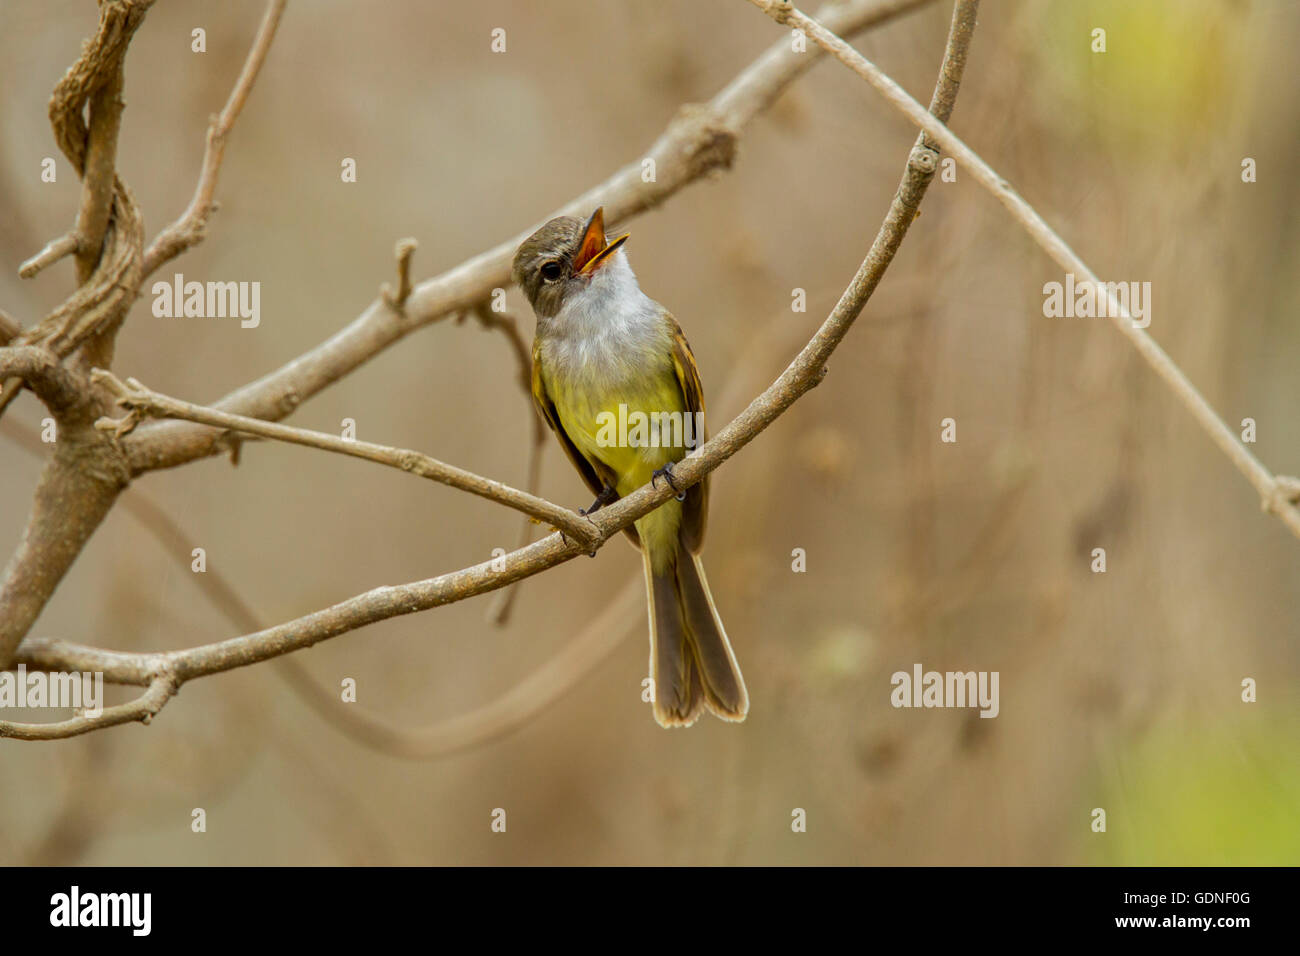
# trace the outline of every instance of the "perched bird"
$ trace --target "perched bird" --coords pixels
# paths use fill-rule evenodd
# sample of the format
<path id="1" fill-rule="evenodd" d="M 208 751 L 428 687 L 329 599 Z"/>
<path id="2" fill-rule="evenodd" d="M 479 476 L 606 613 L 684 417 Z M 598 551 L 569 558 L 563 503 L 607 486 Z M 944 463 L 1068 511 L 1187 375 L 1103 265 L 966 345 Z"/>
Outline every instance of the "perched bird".
<path id="1" fill-rule="evenodd" d="M 596 497 L 588 513 L 655 480 L 672 481 L 671 465 L 703 441 L 703 390 L 693 354 L 674 316 L 642 292 L 623 249 L 627 234 L 607 242 L 600 207 L 585 223 L 572 217 L 553 218 L 519 246 L 512 273 L 532 305 L 538 321 L 533 349 L 532 392 L 537 408 Z M 748 696 L 738 665 L 712 598 L 699 556 L 706 523 L 708 489 L 705 479 L 638 520 L 626 533 L 642 551 L 648 596 L 650 632 L 650 674 L 654 682 L 654 717 L 664 727 L 690 726 L 705 707 L 724 720 L 742 721 L 748 712 Z"/>

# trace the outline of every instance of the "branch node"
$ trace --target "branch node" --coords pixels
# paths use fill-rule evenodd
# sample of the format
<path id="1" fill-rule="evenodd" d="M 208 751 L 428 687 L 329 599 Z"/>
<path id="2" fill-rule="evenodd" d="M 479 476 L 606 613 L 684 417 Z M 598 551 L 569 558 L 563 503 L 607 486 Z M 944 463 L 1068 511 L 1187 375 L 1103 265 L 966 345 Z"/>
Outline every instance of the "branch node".
<path id="1" fill-rule="evenodd" d="M 1261 497 L 1261 510 L 1267 513 L 1280 514 L 1286 509 L 1295 506 L 1300 500 L 1300 478 L 1287 475 L 1275 475 L 1270 493 Z"/>
<path id="2" fill-rule="evenodd" d="M 111 432 L 115 438 L 120 438 L 131 432 L 152 409 L 151 392 L 136 379 L 128 376 L 125 384 L 109 371 L 95 367 L 90 374 L 92 383 L 102 387 L 112 394 L 117 404 L 128 410 L 126 415 L 119 419 L 103 417 L 96 420 L 93 427 L 102 432 Z"/>
<path id="3" fill-rule="evenodd" d="M 96 420 L 94 426 L 99 432 L 112 432 L 114 439 L 119 439 L 133 431 L 142 419 L 141 413 L 136 409 L 131 409 L 121 419 L 115 419 L 104 416 Z"/>
<path id="4" fill-rule="evenodd" d="M 143 390 L 143 386 L 135 379 L 129 378 L 126 385 L 109 370 L 98 368 L 93 368 L 90 373 L 92 383 L 104 388 L 112 394 L 117 402 L 125 407 L 129 407 L 129 402 L 136 397 L 131 389 Z"/>
<path id="5" fill-rule="evenodd" d="M 909 159 L 909 167 L 914 170 L 927 176 L 932 176 L 936 170 L 939 156 L 938 150 L 918 143 L 912 150 Z"/>
<path id="6" fill-rule="evenodd" d="M 764 7 L 765 11 L 779 24 L 787 24 L 794 9 L 793 3 L 788 0 L 766 0 Z"/>
<path id="7" fill-rule="evenodd" d="M 404 312 L 405 304 L 412 290 L 410 278 L 410 264 L 412 256 L 418 245 L 417 239 L 408 237 L 398 241 L 395 246 L 394 254 L 397 261 L 398 279 L 398 288 L 395 294 L 387 283 L 381 285 L 380 294 L 385 303 L 391 308 L 400 313 Z"/>
<path id="8" fill-rule="evenodd" d="M 215 442 L 216 448 L 223 448 L 227 450 L 232 467 L 238 467 L 241 457 L 242 446 L 247 437 L 234 432 L 224 432 Z"/>
<path id="9" fill-rule="evenodd" d="M 61 259 L 78 251 L 80 243 L 75 230 L 52 240 L 39 252 L 24 262 L 19 269 L 19 277 L 26 279 L 30 279 L 47 267 Z"/>
<path id="10" fill-rule="evenodd" d="M 302 397 L 296 389 L 290 388 L 280 397 L 276 404 L 281 413 L 282 417 L 286 417 L 298 408 L 302 401 Z"/>

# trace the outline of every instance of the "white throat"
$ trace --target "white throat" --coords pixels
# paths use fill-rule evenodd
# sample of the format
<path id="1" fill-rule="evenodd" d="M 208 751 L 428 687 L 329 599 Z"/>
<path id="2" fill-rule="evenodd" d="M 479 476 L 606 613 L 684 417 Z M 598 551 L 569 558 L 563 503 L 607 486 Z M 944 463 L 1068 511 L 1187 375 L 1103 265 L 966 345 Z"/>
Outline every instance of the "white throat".
<path id="1" fill-rule="evenodd" d="M 553 332 L 566 339 L 577 338 L 594 344 L 603 339 L 618 340 L 633 336 L 644 327 L 654 325 L 659 310 L 657 304 L 642 292 L 625 254 L 620 247 L 598 266 L 590 281 L 577 291 L 567 296 L 564 305 L 550 321 Z"/>

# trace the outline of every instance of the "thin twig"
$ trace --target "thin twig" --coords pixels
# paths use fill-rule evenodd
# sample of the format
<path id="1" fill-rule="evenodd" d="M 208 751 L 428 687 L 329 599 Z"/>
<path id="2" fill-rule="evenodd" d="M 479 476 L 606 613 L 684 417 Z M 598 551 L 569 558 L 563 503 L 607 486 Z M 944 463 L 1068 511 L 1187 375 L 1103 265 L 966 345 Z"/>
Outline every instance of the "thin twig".
<path id="1" fill-rule="evenodd" d="M 1242 443 L 1159 344 L 1137 323 L 1125 305 L 1117 298 L 1115 285 L 1102 283 L 1093 271 L 1020 195 L 974 151 L 905 92 L 898 84 L 834 33 L 789 4 L 770 0 L 749 0 L 780 23 L 795 25 L 875 88 L 889 102 L 940 145 L 1010 212 L 1012 216 L 1055 263 L 1076 276 L 1076 288 L 1085 282 L 1106 293 L 1109 314 L 1115 327 L 1125 336 L 1218 447 L 1255 488 L 1264 510 L 1275 514 L 1294 535 L 1300 538 L 1300 510 L 1294 504 L 1293 478 L 1275 476 Z"/>
<path id="2" fill-rule="evenodd" d="M 124 85 L 122 64 L 125 54 L 125 48 L 108 68 L 107 75 L 89 100 L 88 109 L 90 118 L 81 199 L 75 231 L 78 285 L 86 284 L 99 262 L 113 204 L 116 185 L 116 152 L 123 108 L 122 91 Z"/>
<path id="3" fill-rule="evenodd" d="M 399 312 L 403 310 L 411 291 L 410 266 L 412 256 L 419 244 L 415 238 L 405 238 L 396 243 L 394 253 L 397 263 L 399 283 L 397 293 L 393 292 L 390 286 L 385 282 L 381 287 L 381 297 L 390 307 Z"/>
<path id="4" fill-rule="evenodd" d="M 123 383 L 110 373 L 99 369 L 92 371 L 92 380 L 105 387 L 116 396 L 119 404 L 139 415 L 174 418 L 247 434 L 350 456 L 381 464 L 491 500 L 553 525 L 578 541 L 594 546 L 600 536 L 586 518 L 541 498 L 414 451 L 342 438 L 338 436 L 235 415 L 180 400 L 151 390 L 132 378 Z M 95 427 L 123 435 L 135 424 L 130 417 L 126 420 L 101 419 Z"/>
<path id="5" fill-rule="evenodd" d="M 58 357 L 43 347 L 31 345 L 0 346 L 0 381 L 11 377 L 25 382 L 57 418 L 63 418 L 69 410 L 84 405 L 89 383 L 83 375 L 59 362 Z"/>
<path id="6" fill-rule="evenodd" d="M 22 331 L 21 325 L 15 320 L 0 308 L 0 346 L 8 345 L 10 341 L 19 335 Z"/>
<path id="7" fill-rule="evenodd" d="M 516 361 L 518 381 L 528 407 L 527 415 L 532 424 L 525 490 L 536 495 L 540 486 L 542 456 L 547 443 L 547 429 L 535 408 L 531 393 L 532 358 L 529 347 L 520 331 L 518 319 L 509 313 L 494 311 L 485 301 L 475 307 L 473 312 L 480 325 L 488 330 L 501 332 L 509 343 Z M 516 583 L 498 592 L 486 612 L 486 619 L 498 626 L 503 626 L 509 619 L 520 584 Z M 533 522 L 525 520 L 521 525 L 515 549 L 524 547 L 532 540 Z"/>
<path id="8" fill-rule="evenodd" d="M 19 269 L 19 276 L 25 279 L 32 278 L 45 268 L 76 251 L 78 246 L 78 241 L 76 233 L 72 232 L 52 240 L 38 253 L 23 263 Z"/>
<path id="9" fill-rule="evenodd" d="M 303 668 L 295 685 L 312 709 L 353 739 L 389 755 L 409 759 L 429 759 L 457 753 L 497 740 L 519 728 L 561 697 L 584 674 L 614 651 L 635 624 L 643 626 L 637 614 L 644 599 L 644 584 L 639 575 L 603 603 L 600 613 L 556 654 L 505 693 L 482 706 L 422 728 L 400 727 L 353 704 L 341 706 L 337 694 L 320 687 Z M 291 656 L 282 659 L 283 663 L 295 661 Z"/>
<path id="10" fill-rule="evenodd" d="M 102 0 L 95 34 L 84 44 L 80 55 L 55 85 L 48 109 L 54 140 L 83 181 L 76 227 L 73 231 L 77 261 L 78 288 L 58 308 L 15 338 L 15 344 L 44 346 L 62 360 L 81 349 L 86 364 L 109 365 L 115 337 L 139 286 L 144 227 L 130 190 L 115 171 L 116 147 L 123 105 L 121 97 L 125 56 L 130 42 L 154 0 Z M 0 415 L 15 398 L 24 384 L 20 379 L 0 381 Z M 0 660 L 5 656 L 5 640 L 0 636 Z"/>
<path id="11" fill-rule="evenodd" d="M 150 723 L 152 719 L 176 693 L 178 686 L 170 674 L 155 677 L 142 694 L 128 702 L 104 708 L 98 718 L 80 714 L 63 721 L 40 723 L 13 722 L 0 720 L 0 737 L 32 741 L 62 739 L 130 722 Z"/>
<path id="12" fill-rule="evenodd" d="M 181 217 L 164 229 L 151 243 L 144 255 L 142 279 L 147 278 L 162 265 L 179 255 L 203 239 L 210 215 L 215 209 L 214 196 L 228 135 L 246 102 L 269 51 L 287 0 L 270 0 L 241 72 L 221 113 L 213 117 L 207 133 L 205 152 L 199 178 L 191 201 Z"/>

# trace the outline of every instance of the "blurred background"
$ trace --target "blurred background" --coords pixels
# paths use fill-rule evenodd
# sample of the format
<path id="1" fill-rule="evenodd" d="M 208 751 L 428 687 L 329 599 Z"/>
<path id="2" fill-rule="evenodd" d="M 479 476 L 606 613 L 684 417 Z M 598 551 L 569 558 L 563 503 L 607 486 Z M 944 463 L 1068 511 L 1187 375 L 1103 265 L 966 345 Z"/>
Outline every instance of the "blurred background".
<path id="1" fill-rule="evenodd" d="M 936 180 L 898 257 L 818 387 L 714 476 L 706 567 L 752 695 L 748 722 L 661 731 L 639 696 L 648 658 L 640 557 L 622 541 L 522 583 L 505 627 L 487 621 L 492 595 L 351 632 L 296 657 L 330 699 L 354 677 L 360 711 L 406 729 L 442 725 L 488 706 L 542 671 L 564 691 L 524 721 L 447 756 L 404 760 L 357 741 L 313 710 L 272 665 L 195 680 L 153 721 L 54 743 L 0 743 L 0 862 L 51 864 L 1007 864 L 1300 862 L 1300 547 L 1106 319 L 1045 319 L 1042 286 L 1063 277 L 994 201 L 960 171 L 954 184 Z M 205 404 L 287 362 L 353 320 L 393 275 L 393 241 L 418 237 L 413 275 L 426 279 L 499 242 L 644 154 L 683 102 L 705 102 L 787 31 L 741 0 L 318 3 L 292 3 L 227 151 L 209 238 L 159 276 L 261 282 L 261 325 L 154 318 L 146 295 L 119 336 L 115 370 L 175 396 Z M 1253 417 L 1260 459 L 1279 474 L 1300 474 L 1297 182 L 1300 76 L 1289 68 L 1300 8 L 1284 0 L 1122 3 L 986 0 L 951 126 L 1024 195 L 1103 278 L 1153 284 L 1150 330 L 1233 429 Z M 824 318 L 871 244 L 916 133 L 857 76 L 823 60 L 744 131 L 736 164 L 630 223 L 629 256 L 645 291 L 674 311 L 695 348 L 715 431 L 779 373 Z M 235 467 L 219 457 L 142 478 L 130 492 L 167 512 L 264 625 L 288 620 L 375 586 L 432 577 L 516 546 L 515 512 L 374 465 L 301 448 L 256 443 Z M 522 486 L 533 419 L 507 342 L 470 321 L 423 328 L 302 406 L 290 423 L 402 446 Z M 74 220 L 79 183 L 51 139 L 45 103 L 97 20 L 90 0 L 0 0 L 0 306 L 28 326 L 72 290 L 69 262 L 22 282 L 16 267 Z M 263 13 L 261 0 L 183 0 L 153 8 L 130 48 L 119 164 L 153 235 L 186 207 L 199 169 L 207 117 L 222 107 Z M 243 632 L 134 515 L 119 504 L 93 538 L 31 633 L 130 651 L 189 647 Z M 856 47 L 928 103 L 953 6 L 943 0 L 855 37 Z M 1000 715 L 890 707 L 891 673 L 927 669 L 999 671 Z M 42 459 L 0 433 L 0 538 L 6 559 L 21 535 Z M 591 496 L 549 438 L 540 493 L 576 509 Z M 5 416 L 32 432 L 44 410 L 27 394 Z M 533 314 L 513 288 L 509 305 L 531 341 Z M 58 183 L 39 181 L 43 157 L 57 156 Z M 357 183 L 340 182 L 341 158 L 357 159 Z M 506 835 L 489 831 L 494 808 L 508 811 Z M 957 443 L 938 441 L 945 417 L 957 420 Z M 1258 681 L 1258 703 L 1241 702 L 1242 679 Z M 1257 161 L 1258 183 L 1241 182 L 1242 158 Z M 193 808 L 207 810 L 207 833 L 190 832 Z M 206 29 L 207 53 L 190 52 L 193 28 Z M 808 312 L 791 312 L 792 289 L 807 290 Z M 807 833 L 790 831 L 794 807 L 807 811 Z M 1090 51 L 1094 27 L 1107 30 L 1107 52 Z M 1095 547 L 1106 548 L 1107 572 L 1089 570 Z M 490 52 L 495 27 L 506 29 L 507 52 Z M 1107 833 L 1091 832 L 1096 807 L 1107 810 Z"/>

